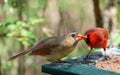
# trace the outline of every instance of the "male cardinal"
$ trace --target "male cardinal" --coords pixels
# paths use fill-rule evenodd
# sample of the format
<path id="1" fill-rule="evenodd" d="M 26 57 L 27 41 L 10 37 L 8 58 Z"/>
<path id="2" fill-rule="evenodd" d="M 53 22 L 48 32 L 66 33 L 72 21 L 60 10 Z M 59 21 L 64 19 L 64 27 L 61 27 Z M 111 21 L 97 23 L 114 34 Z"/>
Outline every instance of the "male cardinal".
<path id="1" fill-rule="evenodd" d="M 57 37 L 59 36 L 50 37 L 46 38 L 47 39 L 42 40 L 37 44 L 31 48 L 22 52 L 19 53 L 11 57 L 9 60 L 12 60 L 20 56 L 24 55 L 28 53 L 31 55 L 39 55 L 45 57 L 48 61 L 52 62 L 56 62 L 60 61 L 60 59 L 66 56 L 71 52 L 73 51 L 73 50 L 76 46 L 78 42 L 79 41 L 85 38 L 85 37 L 75 32 L 71 33 L 70 33 L 64 36 L 60 37 L 61 36 Z"/>
<path id="2" fill-rule="evenodd" d="M 85 37 L 86 35 L 85 41 L 88 46 L 90 46 L 91 50 L 90 50 L 85 58 L 89 58 L 88 57 L 91 52 L 93 48 L 103 48 L 105 53 L 105 60 L 106 58 L 106 49 L 109 36 L 109 32 L 108 29 L 100 28 L 94 28 L 87 30 L 84 35 Z"/>

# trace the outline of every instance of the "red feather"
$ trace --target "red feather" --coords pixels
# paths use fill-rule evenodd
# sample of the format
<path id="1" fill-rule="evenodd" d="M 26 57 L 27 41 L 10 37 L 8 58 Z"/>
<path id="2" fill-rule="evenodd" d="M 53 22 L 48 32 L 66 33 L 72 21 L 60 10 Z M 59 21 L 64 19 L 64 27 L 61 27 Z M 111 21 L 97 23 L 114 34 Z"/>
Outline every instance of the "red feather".
<path id="1" fill-rule="evenodd" d="M 103 48 L 105 52 L 106 50 L 107 44 L 109 36 L 109 33 L 107 29 L 101 28 L 92 28 L 94 29 L 90 29 L 85 32 L 85 36 L 87 36 L 87 38 L 85 40 L 86 44 L 92 48 L 90 49 L 95 48 Z"/>

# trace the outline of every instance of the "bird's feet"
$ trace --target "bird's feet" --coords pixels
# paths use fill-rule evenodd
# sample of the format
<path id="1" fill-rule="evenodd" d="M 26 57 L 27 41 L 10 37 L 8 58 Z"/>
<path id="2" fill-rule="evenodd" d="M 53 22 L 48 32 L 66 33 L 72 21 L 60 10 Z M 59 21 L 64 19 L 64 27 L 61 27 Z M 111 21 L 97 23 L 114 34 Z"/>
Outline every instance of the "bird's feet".
<path id="1" fill-rule="evenodd" d="M 74 58 L 74 63 L 81 64 L 86 64 L 90 62 L 89 60 L 91 59 L 87 56 L 83 56 L 83 57 L 75 59 Z"/>
<path id="2" fill-rule="evenodd" d="M 84 61 L 85 59 L 85 61 L 89 59 L 89 56 L 87 54 L 83 59 Z"/>
<path id="3" fill-rule="evenodd" d="M 56 62 L 52 62 L 53 67 L 54 66 L 59 66 L 68 65 L 72 64 L 68 61 L 64 61 L 58 60 Z"/>
<path id="4" fill-rule="evenodd" d="M 111 59 L 109 56 L 104 56 L 100 58 L 99 61 L 107 61 Z"/>

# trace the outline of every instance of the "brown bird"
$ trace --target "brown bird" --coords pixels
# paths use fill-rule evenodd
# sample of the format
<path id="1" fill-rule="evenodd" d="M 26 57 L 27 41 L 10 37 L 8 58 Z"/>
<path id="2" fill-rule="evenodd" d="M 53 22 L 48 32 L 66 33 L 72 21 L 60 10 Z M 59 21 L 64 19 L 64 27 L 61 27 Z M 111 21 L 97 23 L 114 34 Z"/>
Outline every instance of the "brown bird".
<path id="1" fill-rule="evenodd" d="M 108 29 L 100 28 L 94 28 L 87 30 L 84 35 L 85 37 L 86 35 L 85 41 L 88 46 L 90 46 L 91 50 L 89 51 L 86 57 L 87 59 L 88 57 L 91 52 L 93 48 L 103 48 L 105 53 L 105 60 L 106 58 L 106 50 L 107 44 L 109 37 L 109 33 Z"/>
<path id="2" fill-rule="evenodd" d="M 20 56 L 24 55 L 28 53 L 31 55 L 39 55 L 46 58 L 48 61 L 53 62 L 57 62 L 62 58 L 66 56 L 71 52 L 73 51 L 73 50 L 76 46 L 78 42 L 79 41 L 85 38 L 84 37 L 84 36 L 81 35 L 75 32 L 71 33 L 70 33 L 62 37 L 58 36 L 60 37 L 55 36 L 53 37 L 49 37 L 40 41 L 40 42 L 31 48 L 22 52 L 19 53 L 11 57 L 9 60 L 12 60 Z"/>

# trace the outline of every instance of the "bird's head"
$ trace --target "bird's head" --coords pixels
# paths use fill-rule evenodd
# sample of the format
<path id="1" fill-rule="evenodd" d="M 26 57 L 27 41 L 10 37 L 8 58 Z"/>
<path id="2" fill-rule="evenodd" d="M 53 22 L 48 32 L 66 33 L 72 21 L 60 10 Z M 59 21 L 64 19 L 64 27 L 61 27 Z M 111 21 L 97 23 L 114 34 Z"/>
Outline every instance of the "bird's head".
<path id="1" fill-rule="evenodd" d="M 69 47 L 71 47 L 77 45 L 78 41 L 79 41 L 85 38 L 85 37 L 81 35 L 76 32 L 71 32 L 73 33 L 67 33 L 69 34 L 65 35 L 65 40 L 63 42 L 64 46 Z"/>
<path id="2" fill-rule="evenodd" d="M 77 45 L 78 41 L 79 41 L 85 38 L 85 36 L 81 36 L 83 35 L 76 33 L 78 32 L 73 32 L 71 33 L 70 33 L 65 36 L 65 40 L 63 41 L 65 46 L 68 47 L 74 46 Z"/>

